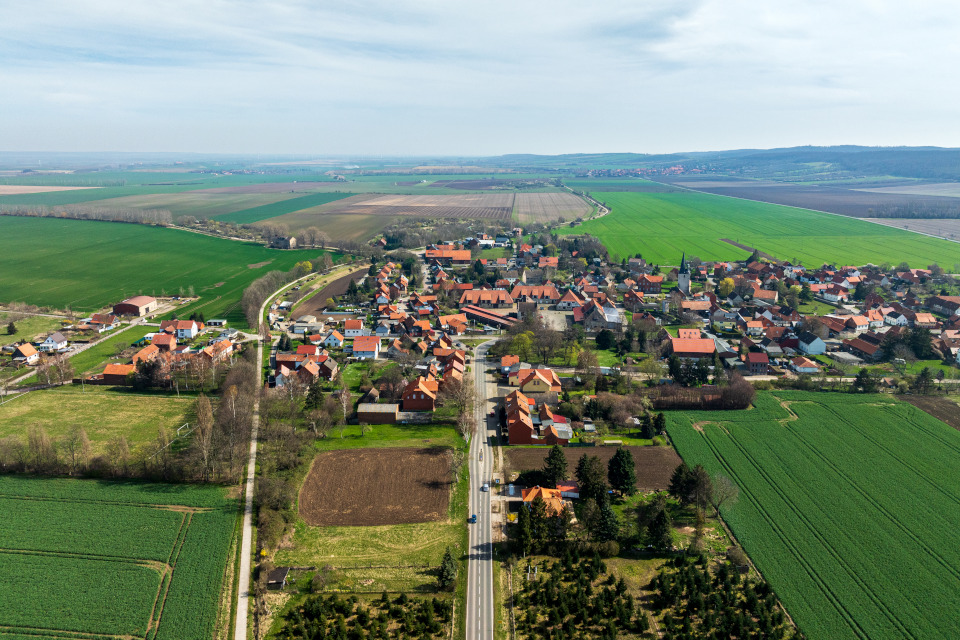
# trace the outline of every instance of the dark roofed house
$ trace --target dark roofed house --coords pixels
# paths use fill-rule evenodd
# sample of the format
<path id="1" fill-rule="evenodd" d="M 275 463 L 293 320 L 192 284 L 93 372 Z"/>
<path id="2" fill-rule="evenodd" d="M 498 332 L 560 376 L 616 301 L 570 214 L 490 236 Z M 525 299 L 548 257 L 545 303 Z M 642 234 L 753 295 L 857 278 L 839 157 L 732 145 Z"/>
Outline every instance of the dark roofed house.
<path id="1" fill-rule="evenodd" d="M 289 567 L 278 567 L 269 572 L 267 576 L 267 588 L 271 590 L 283 590 L 287 584 L 287 580 L 290 569 Z"/>

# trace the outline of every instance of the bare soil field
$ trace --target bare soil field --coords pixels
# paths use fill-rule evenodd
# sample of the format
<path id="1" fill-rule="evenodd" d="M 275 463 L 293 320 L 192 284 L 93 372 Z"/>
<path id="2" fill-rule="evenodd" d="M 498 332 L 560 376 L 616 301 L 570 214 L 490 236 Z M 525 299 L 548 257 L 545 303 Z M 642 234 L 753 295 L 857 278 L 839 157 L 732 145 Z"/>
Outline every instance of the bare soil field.
<path id="1" fill-rule="evenodd" d="M 456 194 L 454 195 L 363 195 L 346 198 L 317 209 L 318 214 L 406 216 L 415 216 L 429 218 L 468 218 L 511 219 L 514 203 L 514 194 Z"/>
<path id="2" fill-rule="evenodd" d="M 886 187 L 862 188 L 856 190 L 874 193 L 885 193 L 915 195 L 940 196 L 949 197 L 960 197 L 960 183 L 956 182 L 949 182 L 945 183 L 934 183 L 890 186 Z"/>
<path id="3" fill-rule="evenodd" d="M 308 524 L 316 526 L 360 526 L 419 523 L 446 519 L 452 485 L 450 468 L 451 460 L 449 450 L 442 448 L 422 449 L 386 448 L 382 449 L 350 449 L 318 453 L 301 489 L 299 499 L 299 513 Z"/>
<path id="4" fill-rule="evenodd" d="M 490 180 L 443 180 L 437 181 L 430 185 L 432 187 L 444 187 L 453 189 L 474 190 L 480 190 L 497 188 L 508 184 L 508 181 L 504 180 L 488 179 Z"/>
<path id="5" fill-rule="evenodd" d="M 24 185 L 0 185 L 0 195 L 16 195 L 77 190 L 96 189 L 101 187 L 60 186 L 46 186 Z"/>
<path id="6" fill-rule="evenodd" d="M 955 402 L 945 397 L 931 396 L 901 395 L 900 399 L 911 404 L 938 419 L 944 422 L 955 429 L 960 430 L 960 406 Z"/>
<path id="7" fill-rule="evenodd" d="M 516 195 L 515 206 L 517 217 L 520 222 L 538 222 L 545 223 L 554 221 L 562 217 L 566 220 L 572 220 L 589 215 L 592 211 L 592 207 L 580 197 L 568 192 L 549 192 L 547 193 L 521 193 Z"/>
<path id="8" fill-rule="evenodd" d="M 673 471 L 682 461 L 674 449 L 668 447 L 646 446 L 627 446 L 634 457 L 638 489 L 645 491 L 667 489 Z M 532 448 L 506 447 L 505 452 L 505 472 L 517 472 L 542 468 L 550 449 L 548 447 Z M 597 447 L 565 447 L 564 451 L 571 476 L 579 458 L 585 454 L 599 457 L 605 466 L 616 452 L 617 446 L 599 446 Z"/>
<path id="9" fill-rule="evenodd" d="M 960 219 L 914 219 L 892 218 L 864 218 L 870 221 L 902 229 L 931 235 L 954 241 L 960 240 Z"/>
<path id="10" fill-rule="evenodd" d="M 368 268 L 361 268 L 354 272 L 343 276 L 332 282 L 315 294 L 301 306 L 297 307 L 296 313 L 297 317 L 304 315 L 314 315 L 319 317 L 326 305 L 325 301 L 329 298 L 342 295 L 347 291 L 350 281 L 360 281 L 366 274 Z"/>
<path id="11" fill-rule="evenodd" d="M 314 187 L 319 188 L 336 184 L 332 181 L 291 181 L 229 187 L 212 188 L 192 191 L 191 193 L 248 194 L 269 193 L 280 193 L 295 190 L 306 192 L 312 192 Z"/>
<path id="12" fill-rule="evenodd" d="M 665 183 L 684 187 L 701 192 L 816 210 L 853 217 L 874 217 L 877 211 L 904 208 L 928 207 L 935 209 L 957 209 L 960 205 L 955 198 L 931 195 L 909 195 L 901 193 L 858 190 L 840 187 L 813 185 L 798 185 L 757 180 L 691 180 L 685 177 L 671 178 L 660 178 Z"/>

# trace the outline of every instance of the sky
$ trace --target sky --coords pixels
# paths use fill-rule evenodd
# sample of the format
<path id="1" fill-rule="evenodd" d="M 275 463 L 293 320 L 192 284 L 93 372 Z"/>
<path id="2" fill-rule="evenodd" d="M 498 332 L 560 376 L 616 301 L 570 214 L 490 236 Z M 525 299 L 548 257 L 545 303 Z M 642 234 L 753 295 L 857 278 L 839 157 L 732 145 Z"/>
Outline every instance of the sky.
<path id="1" fill-rule="evenodd" d="M 842 144 L 959 146 L 960 13 L 952 1 L 909 3 L 881 0 L 808 1 L 672 0 L 668 2 L 406 1 L 182 1 L 31 1 L 0 4 L 0 151 L 144 151 L 340 155 L 428 155 L 469 156 L 526 153 L 632 152 L 641 153 Z"/>

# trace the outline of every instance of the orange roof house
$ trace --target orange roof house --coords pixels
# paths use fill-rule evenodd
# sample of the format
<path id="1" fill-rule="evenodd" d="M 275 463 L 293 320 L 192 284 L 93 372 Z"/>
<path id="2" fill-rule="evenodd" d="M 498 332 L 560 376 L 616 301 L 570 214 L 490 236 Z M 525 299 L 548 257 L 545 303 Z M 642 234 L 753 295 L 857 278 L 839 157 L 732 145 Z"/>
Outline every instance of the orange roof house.
<path id="1" fill-rule="evenodd" d="M 536 486 L 528 489 L 523 489 L 521 493 L 524 504 L 528 506 L 537 498 L 542 498 L 546 504 L 548 514 L 558 514 L 564 509 L 564 502 L 559 489 L 552 489 Z"/>

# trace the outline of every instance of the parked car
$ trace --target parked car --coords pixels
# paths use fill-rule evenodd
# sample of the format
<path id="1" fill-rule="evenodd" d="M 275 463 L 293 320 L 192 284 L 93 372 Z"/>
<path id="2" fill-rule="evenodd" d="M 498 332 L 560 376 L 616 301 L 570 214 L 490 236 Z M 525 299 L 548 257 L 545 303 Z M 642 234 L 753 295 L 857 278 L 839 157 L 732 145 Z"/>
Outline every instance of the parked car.
<path id="1" fill-rule="evenodd" d="M 471 515 L 467 522 L 472 524 L 477 522 L 477 516 L 478 515 L 475 514 Z"/>

